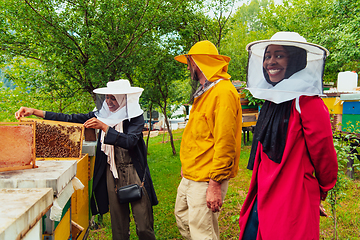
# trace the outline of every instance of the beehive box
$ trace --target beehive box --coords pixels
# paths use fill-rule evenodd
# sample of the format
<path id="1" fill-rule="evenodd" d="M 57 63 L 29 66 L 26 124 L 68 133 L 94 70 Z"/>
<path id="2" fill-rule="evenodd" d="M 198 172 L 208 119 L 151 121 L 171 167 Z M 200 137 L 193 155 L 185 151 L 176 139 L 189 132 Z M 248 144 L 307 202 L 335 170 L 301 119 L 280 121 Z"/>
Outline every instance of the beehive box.
<path id="1" fill-rule="evenodd" d="M 0 172 L 5 171 L 24 169 L 34 168 L 36 167 L 35 163 L 36 159 L 35 154 L 35 124 L 31 122 L 24 123 L 2 122 L 0 125 Z"/>
<path id="2" fill-rule="evenodd" d="M 76 159 L 81 158 L 82 150 L 82 145 L 84 132 L 84 128 L 82 124 L 65 122 L 53 121 L 40 119 L 26 118 L 21 118 L 20 121 L 23 122 L 35 122 L 36 159 L 41 159 Z"/>
<path id="3" fill-rule="evenodd" d="M 258 113 L 259 109 L 257 108 L 260 108 L 256 105 L 248 105 L 250 104 L 249 100 L 245 98 L 247 96 L 243 93 L 238 95 L 240 96 L 240 99 L 242 111 L 243 114 Z"/>
<path id="4" fill-rule="evenodd" d="M 342 102 L 339 97 L 323 97 L 322 99 L 325 104 L 327 107 L 330 114 L 342 114 L 343 112 L 343 106 Z"/>

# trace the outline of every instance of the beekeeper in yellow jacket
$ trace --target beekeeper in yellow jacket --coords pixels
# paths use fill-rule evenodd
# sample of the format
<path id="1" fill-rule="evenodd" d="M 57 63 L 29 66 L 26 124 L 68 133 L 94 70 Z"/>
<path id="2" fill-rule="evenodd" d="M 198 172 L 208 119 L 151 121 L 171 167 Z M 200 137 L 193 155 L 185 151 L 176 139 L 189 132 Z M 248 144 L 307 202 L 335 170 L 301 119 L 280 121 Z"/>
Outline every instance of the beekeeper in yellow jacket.
<path id="1" fill-rule="evenodd" d="M 187 239 L 219 239 L 218 215 L 227 191 L 229 179 L 235 177 L 237 173 L 241 147 L 242 119 L 242 113 L 239 95 L 230 80 L 230 76 L 227 71 L 230 58 L 219 54 L 215 46 L 209 41 L 200 41 L 191 48 L 188 54 L 178 56 L 174 59 L 188 65 L 192 80 L 199 81 L 200 85 L 194 94 L 194 100 L 187 125 L 183 133 L 180 152 L 182 168 L 181 172 L 182 178 L 178 188 L 175 209 L 176 220 L 180 233 Z"/>

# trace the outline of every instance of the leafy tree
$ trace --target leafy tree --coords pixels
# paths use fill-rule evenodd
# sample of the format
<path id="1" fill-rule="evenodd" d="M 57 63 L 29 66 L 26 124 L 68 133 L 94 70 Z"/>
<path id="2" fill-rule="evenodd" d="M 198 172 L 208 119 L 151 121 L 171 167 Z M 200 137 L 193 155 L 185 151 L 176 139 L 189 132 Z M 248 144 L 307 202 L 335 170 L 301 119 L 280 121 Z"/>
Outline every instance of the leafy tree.
<path id="1" fill-rule="evenodd" d="M 14 113 L 18 110 L 18 106 L 17 105 L 13 106 L 12 102 L 14 98 L 18 99 L 19 98 L 17 97 L 22 95 L 17 93 L 20 91 L 16 88 L 12 90 L 6 87 L 3 87 L 4 83 L 0 81 L 0 122 L 15 122 L 16 120 L 14 116 Z"/>
<path id="2" fill-rule="evenodd" d="M 6 61 L 10 66 L 20 56 L 26 60 L 31 59 L 36 60 L 41 67 L 42 71 L 37 73 L 39 77 L 31 83 L 31 87 L 40 86 L 49 91 L 60 86 L 69 91 L 85 91 L 94 97 L 92 90 L 105 85 L 108 81 L 126 77 L 131 80 L 135 65 L 139 60 L 137 56 L 138 52 L 147 47 L 148 43 L 153 41 L 153 32 L 161 32 L 163 35 L 174 31 L 179 23 L 182 14 L 181 10 L 185 9 L 193 2 L 189 0 L 176 0 L 164 1 L 158 0 L 148 1 L 134 0 L 118 1 L 106 0 L 102 1 L 66 0 L 43 1 L 35 0 L 18 1 L 14 0 L 8 0 L 0 2 L 0 48 L 2 55 L 2 62 Z M 67 82 L 71 82 L 71 87 Z"/>
<path id="3" fill-rule="evenodd" d="M 221 47 L 221 42 L 226 35 L 229 30 L 228 23 L 234 9 L 235 0 L 212 0 L 206 7 L 208 11 L 208 16 L 212 19 L 205 24 L 208 34 L 207 39 L 211 41 L 219 48 Z"/>
<path id="4" fill-rule="evenodd" d="M 2 70 L 1 72 L 1 67 L 0 70 L 0 82 L 3 82 L 3 87 L 9 88 L 12 89 L 16 86 L 13 85 L 15 84 L 13 83 L 9 80 L 6 77 L 5 79 L 5 74 Z"/>
<path id="5" fill-rule="evenodd" d="M 161 39 L 158 42 L 154 41 L 147 44 L 148 48 L 138 52 L 138 57 L 141 61 L 135 70 L 133 74 L 136 84 L 143 86 L 145 89 L 143 96 L 142 106 L 147 106 L 150 108 L 158 106 L 165 117 L 165 123 L 169 132 L 173 154 L 176 154 L 170 125 L 168 120 L 176 109 L 184 103 L 188 103 L 191 98 L 191 94 L 190 87 L 196 88 L 198 83 L 189 84 L 183 80 L 187 77 L 189 79 L 186 68 L 186 65 L 177 63 L 174 59 L 174 56 L 187 52 L 190 47 L 198 41 L 207 39 L 219 46 L 224 34 L 226 31 L 226 24 L 231 13 L 227 12 L 234 4 L 234 0 L 213 0 L 209 6 L 214 12 L 212 16 L 204 14 L 205 7 L 201 1 L 197 2 L 182 9 L 184 13 L 177 21 L 179 22 L 175 31 L 165 34 L 161 31 L 154 34 L 154 38 Z M 215 3 L 220 3 L 220 7 L 213 9 Z"/>
<path id="6" fill-rule="evenodd" d="M 35 107 L 49 111 L 75 113 L 82 112 L 86 112 L 91 110 L 95 107 L 90 95 L 86 94 L 69 80 L 63 78 L 60 74 L 55 71 L 46 71 L 42 69 L 42 65 L 38 65 L 36 60 L 28 59 L 26 60 L 20 56 L 19 58 L 14 58 L 10 67 L 4 68 L 7 79 L 9 79 L 16 84 L 17 88 L 21 97 L 18 99 L 12 99 L 11 104 L 18 107 L 26 105 L 23 103 L 33 103 L 28 107 Z M 56 78 L 59 84 L 58 85 L 55 81 Z M 39 79 L 44 80 L 46 81 L 40 81 Z"/>
<path id="7" fill-rule="evenodd" d="M 337 79 L 337 73 L 340 71 L 353 71 L 360 72 L 360 31 L 359 33 L 360 25 L 360 2 L 356 0 L 338 0 L 336 1 L 331 1 L 331 6 L 332 12 L 331 16 L 331 21 L 328 22 L 329 26 L 327 27 L 322 35 L 323 40 L 330 52 L 329 60 L 327 66 L 327 71 L 330 72 L 330 79 Z"/>
<path id="8" fill-rule="evenodd" d="M 336 81 L 338 72 L 349 70 L 359 71 L 360 66 L 359 64 L 360 50 L 359 45 L 360 35 L 358 30 L 360 26 L 359 21 L 360 5 L 359 1 L 353 0 L 339 1 L 341 0 L 287 0 L 281 5 L 272 5 L 268 8 L 264 9 L 261 13 L 260 19 L 264 26 L 270 31 L 295 31 L 305 37 L 307 41 L 321 45 L 327 48 L 330 52 L 325 68 L 324 77 L 324 81 Z"/>
<path id="9" fill-rule="evenodd" d="M 0 89 L 0 94 L 1 98 L 0 103 L 0 121 L 15 121 L 14 113 L 22 106 L 32 107 L 49 111 L 74 113 L 91 111 L 95 106 L 90 95 L 86 94 L 75 86 L 71 81 L 62 79 L 55 73 L 51 73 L 50 71 L 44 72 L 40 66 L 36 64 L 36 61 L 29 59 L 24 61 L 24 58 L 14 58 L 11 66 L 3 69 L 5 69 L 4 74 L 7 80 Z M 57 75 L 57 78 L 62 80 L 60 85 L 55 85 L 52 81 Z M 48 81 L 42 83 L 37 79 L 43 79 L 48 77 Z"/>
<path id="10" fill-rule="evenodd" d="M 324 77 L 325 82 L 336 81 L 338 72 L 343 71 L 355 71 L 359 72 L 360 47 L 359 46 L 360 34 L 358 30 L 360 27 L 360 2 L 355 0 L 348 0 L 344 1 L 336 0 L 284 0 L 282 5 L 275 5 L 273 1 L 259 0 L 252 0 L 252 1 L 239 7 L 233 17 L 232 15 L 230 26 L 231 28 L 224 41 L 223 52 L 232 57 L 232 61 L 229 66 L 229 71 L 235 79 L 244 81 L 246 77 L 247 54 L 244 47 L 249 43 L 256 40 L 269 39 L 275 32 L 282 31 L 294 31 L 305 37 L 307 41 L 321 45 L 327 48 L 330 52 L 325 68 Z"/>
<path id="11" fill-rule="evenodd" d="M 246 3 L 239 7 L 231 18 L 229 25 L 230 30 L 224 38 L 224 42 L 221 48 L 222 53 L 231 57 L 231 61 L 229 64 L 229 71 L 228 71 L 234 80 L 246 81 L 246 73 L 248 54 L 245 48 L 248 43 L 257 40 L 269 38 L 274 33 L 267 30 L 263 23 L 260 20 L 260 13 L 266 8 L 273 5 L 272 1 L 264 0 L 253 0 L 247 4 Z"/>
<path id="12" fill-rule="evenodd" d="M 148 66 L 138 70 L 136 77 L 139 85 L 145 88 L 143 96 L 151 107 L 155 105 L 158 106 L 165 118 L 165 123 L 169 133 L 172 150 L 174 155 L 177 153 L 174 145 L 172 132 L 169 121 L 173 113 L 184 101 L 187 90 L 184 80 L 186 75 L 183 68 L 174 60 L 174 55 L 170 52 L 175 52 L 177 46 L 170 43 L 169 42 L 167 47 L 159 46 L 151 48 L 153 52 L 151 53 L 143 52 L 148 56 L 146 64 Z M 173 49 L 174 50 L 169 52 L 169 49 Z"/>
<path id="13" fill-rule="evenodd" d="M 229 30 L 228 25 L 229 18 L 230 18 L 235 4 L 235 0 L 210 0 L 208 1 L 202 1 L 197 4 L 193 6 L 195 8 L 189 10 L 194 12 L 194 15 L 187 15 L 187 18 L 183 17 L 182 23 L 177 29 L 178 34 L 179 36 L 178 41 L 183 47 L 183 51 L 188 51 L 196 42 L 204 40 L 210 40 L 213 44 L 219 48 L 221 46 L 221 42 Z"/>

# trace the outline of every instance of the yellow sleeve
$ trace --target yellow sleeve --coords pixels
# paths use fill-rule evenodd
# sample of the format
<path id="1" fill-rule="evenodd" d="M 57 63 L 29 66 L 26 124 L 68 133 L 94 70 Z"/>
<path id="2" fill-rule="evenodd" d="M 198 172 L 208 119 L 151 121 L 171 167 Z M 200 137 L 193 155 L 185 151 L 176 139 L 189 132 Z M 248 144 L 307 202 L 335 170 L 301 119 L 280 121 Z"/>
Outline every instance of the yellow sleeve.
<path id="1" fill-rule="evenodd" d="M 213 122 L 214 124 L 213 128 L 214 144 L 214 154 L 212 162 L 212 167 L 210 171 L 210 178 L 218 182 L 228 179 L 235 176 L 237 172 L 241 146 L 242 118 L 240 99 L 238 93 L 228 89 L 221 89 L 220 93 L 217 97 L 216 109 L 215 109 Z"/>

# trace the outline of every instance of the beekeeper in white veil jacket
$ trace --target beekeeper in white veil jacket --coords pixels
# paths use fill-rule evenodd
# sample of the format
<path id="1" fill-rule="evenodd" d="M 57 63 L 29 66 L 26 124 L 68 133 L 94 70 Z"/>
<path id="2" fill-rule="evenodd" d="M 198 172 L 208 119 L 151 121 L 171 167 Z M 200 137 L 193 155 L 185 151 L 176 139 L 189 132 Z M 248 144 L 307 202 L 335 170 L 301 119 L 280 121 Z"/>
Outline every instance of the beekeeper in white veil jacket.
<path id="1" fill-rule="evenodd" d="M 97 105 L 100 110 L 83 114 L 67 114 L 48 112 L 31 108 L 22 107 L 15 114 L 16 118 L 34 115 L 49 120 L 83 123 L 86 128 L 100 129 L 100 135 L 98 140 L 94 170 L 91 203 L 92 214 L 105 214 L 110 210 L 113 239 L 129 239 L 130 205 L 131 205 L 133 216 L 136 223 L 136 231 L 139 238 L 144 240 L 155 239 L 153 227 L 153 217 L 152 206 L 157 205 L 158 201 L 156 196 L 147 164 L 146 149 L 142 134 L 144 123 L 143 112 L 140 107 L 139 102 L 139 98 L 143 90 L 143 88 L 131 87 L 128 80 L 119 80 L 107 82 L 107 87 L 95 89 L 94 91 L 97 95 L 98 100 Z M 140 185 L 144 175 L 145 173 L 145 188 L 141 199 L 130 203 L 120 204 L 114 190 L 115 184 L 119 187 L 136 183 Z"/>
<path id="2" fill-rule="evenodd" d="M 241 210 L 239 223 L 241 232 L 239 239 L 245 240 L 290 239 L 319 239 L 320 201 L 325 199 L 329 190 L 333 188 L 336 182 L 338 169 L 336 153 L 334 148 L 329 113 L 321 98 L 322 92 L 322 78 L 326 56 L 330 53 L 326 49 L 318 45 L 310 43 L 297 33 L 291 32 L 277 32 L 271 39 L 252 42 L 247 45 L 249 56 L 247 82 L 247 86 L 254 97 L 264 99 L 256 126 L 248 165 L 248 169 L 253 170 L 249 191 Z"/>

